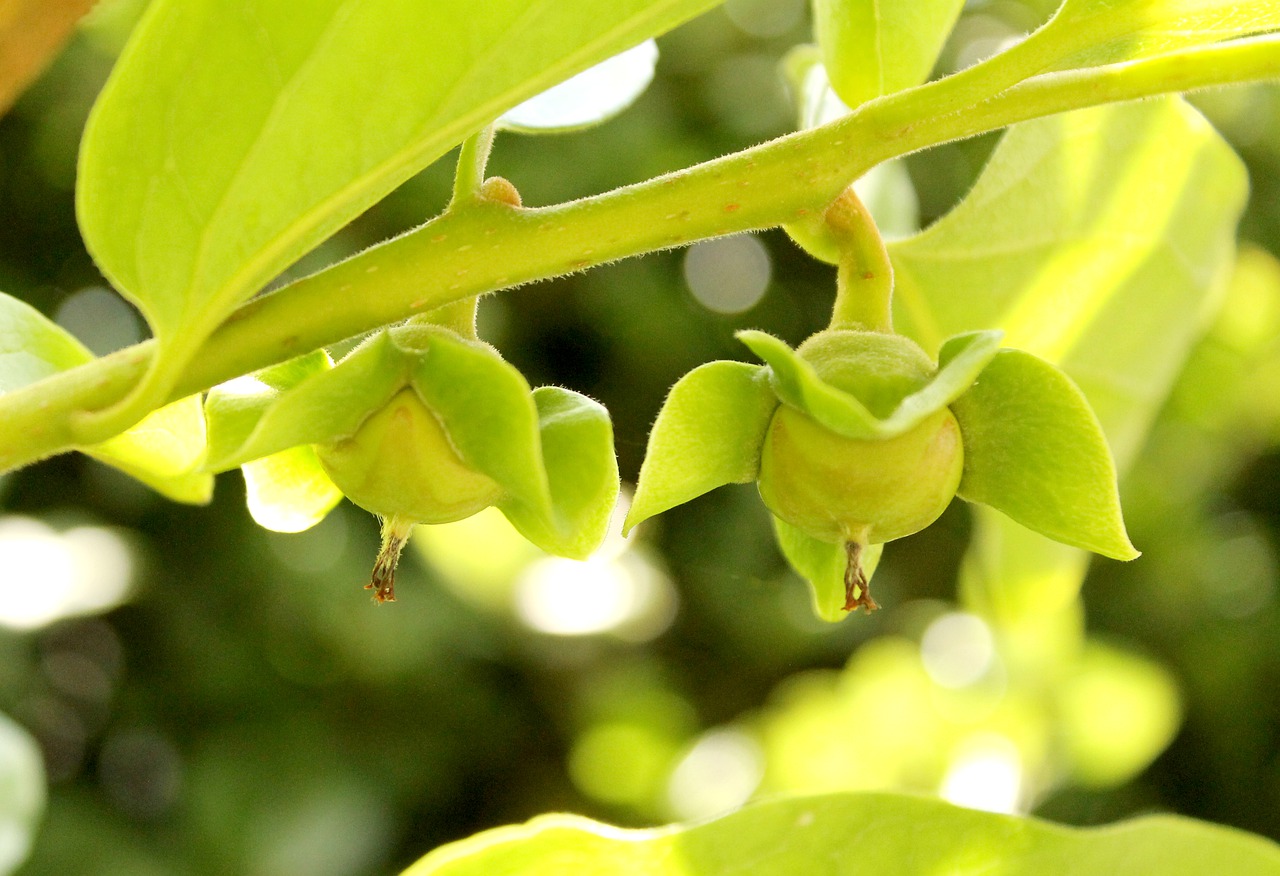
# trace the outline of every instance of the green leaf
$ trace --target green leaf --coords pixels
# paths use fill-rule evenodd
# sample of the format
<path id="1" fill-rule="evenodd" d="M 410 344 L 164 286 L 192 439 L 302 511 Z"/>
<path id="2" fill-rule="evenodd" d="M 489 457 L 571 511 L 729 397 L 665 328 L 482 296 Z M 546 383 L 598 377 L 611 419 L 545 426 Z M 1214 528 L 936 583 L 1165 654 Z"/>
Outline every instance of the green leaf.
<path id="1" fill-rule="evenodd" d="M 1191 347 L 1216 306 L 1233 258 L 1235 227 L 1249 187 L 1242 164 L 1214 129 L 1180 99 L 1166 99 L 1076 112 L 1015 126 L 1005 135 L 969 196 L 952 212 L 915 237 L 889 244 L 896 279 L 895 323 L 929 351 L 951 334 L 998 325 L 1006 331 L 1006 343 L 1060 366 L 1085 394 L 1103 427 L 1120 473 L 1132 460 Z M 1083 554 L 1031 533 L 993 512 L 978 514 L 972 563 L 966 563 L 965 588 L 1003 623 L 1030 620 L 1073 600 L 1086 570 Z"/>
<path id="2" fill-rule="evenodd" d="M 544 518 L 528 505 L 501 500 L 499 507 L 511 522 L 527 539 L 548 552 L 576 559 L 586 559 L 604 540 L 619 491 L 619 477 L 614 449 L 612 425 L 608 413 L 602 405 L 582 395 L 557 387 L 541 387 L 533 391 L 533 399 L 537 407 L 542 455 L 551 494 L 552 518 Z"/>
<path id="3" fill-rule="evenodd" d="M 126 473 L 173 500 L 194 504 L 207 504 L 213 493 L 213 477 L 194 471 L 205 451 L 205 427 L 199 396 L 191 396 L 157 410 L 129 430 L 103 443 L 79 448 L 87 454 Z M 95 357 L 76 338 L 25 303 L 0 292 L 0 393 L 16 390 L 58 372 L 87 363 Z"/>
<path id="4" fill-rule="evenodd" d="M 144 314 L 163 343 L 187 352 L 230 311 L 310 249 L 455 145 L 514 105 L 596 63 L 715 6 L 715 0 L 621 0 L 604 5 L 577 0 L 365 0 L 313 0 L 306 5 L 217 0 L 158 0 L 150 5 L 102 92 L 85 129 L 77 181 L 77 213 L 87 246 L 106 275 Z"/>
<path id="5" fill-rule="evenodd" d="M 94 356 L 76 339 L 27 303 L 0 292 L 0 393 L 10 392 L 36 382 L 43 378 L 88 362 Z"/>
<path id="6" fill-rule="evenodd" d="M 1017 125 L 1005 135 L 971 193 L 957 208 L 918 235 L 889 245 L 895 272 L 895 324 L 931 352 L 948 336 L 978 329 L 1003 328 L 1006 345 L 1027 351 L 1062 368 L 1083 390 L 1101 422 L 1121 471 L 1136 452 L 1152 419 L 1217 302 L 1233 258 L 1235 227 L 1249 187 L 1242 163 L 1210 125 L 1181 99 L 1166 99 L 1083 111 Z"/>
<path id="7" fill-rule="evenodd" d="M 998 350 L 1002 335 L 1000 331 L 972 332 L 952 338 L 943 346 L 940 356 L 942 366 L 924 387 L 904 398 L 887 418 L 879 419 L 858 398 L 823 381 L 809 363 L 782 341 L 763 332 L 749 330 L 737 332 L 737 337 L 769 364 L 771 385 L 782 401 L 802 411 L 827 428 L 843 436 L 860 440 L 886 439 L 905 433 L 961 395 L 971 385 Z"/>
<path id="8" fill-rule="evenodd" d="M 1197 876 L 1220 872 L 1227 861 L 1233 876 L 1272 876 L 1280 870 L 1280 848 L 1269 839 L 1177 816 L 1150 816 L 1100 828 L 1068 828 L 1033 819 L 963 809 L 934 799 L 875 793 L 782 799 L 749 806 L 717 819 L 685 827 L 627 831 L 568 814 L 543 816 L 523 825 L 498 828 L 437 849 L 406 870 L 404 876 L 487 876 L 514 874 L 527 876 L 715 876 L 748 872 L 755 876 L 789 876 L 816 871 L 831 876 L 981 873 L 985 876 L 1093 876 L 1109 873 Z"/>
<path id="9" fill-rule="evenodd" d="M 1037 44 L 1035 50 L 1054 58 L 1052 69 L 1065 69 L 1119 62 L 1270 31 L 1280 28 L 1280 7 L 1272 0 L 1066 0 L 1052 20 L 1025 42 Z"/>
<path id="10" fill-rule="evenodd" d="M 407 357 L 387 332 L 380 332 L 360 345 L 331 369 L 314 357 L 301 362 L 285 363 L 279 368 L 314 372 L 284 392 L 272 388 L 271 383 L 283 386 L 291 372 L 268 369 L 265 380 L 257 377 L 238 378 L 212 390 L 206 403 L 210 440 L 206 471 L 223 471 L 295 446 L 325 442 L 352 435 L 367 416 L 387 402 L 407 381 Z"/>
<path id="11" fill-rule="evenodd" d="M 928 79 L 939 53 L 963 6 L 963 0 L 914 0 L 910 2 L 883 2 L 879 0 L 813 0 L 816 35 L 833 88 L 845 104 L 855 108 L 872 99 L 918 85 Z"/>
<path id="12" fill-rule="evenodd" d="M 28 857 L 37 827 L 45 809 L 46 797 L 45 777 L 40 750 L 28 733 L 7 717 L 0 715 L 0 838 L 0 874 L 11 874 Z"/>
<path id="13" fill-rule="evenodd" d="M 430 331 L 426 354 L 416 363 L 412 379 L 414 387 L 441 424 L 463 462 L 502 485 L 508 497 L 548 520 L 552 514 L 552 501 L 540 443 L 539 414 L 529 386 L 522 374 L 484 343 L 465 340 L 444 328 Z"/>
<path id="14" fill-rule="evenodd" d="M 809 583 L 814 610 L 818 617 L 829 622 L 839 622 L 851 613 L 844 610 L 846 599 L 845 575 L 847 563 L 847 555 L 844 545 L 821 541 L 782 520 L 775 515 L 771 515 L 778 546 L 794 570 Z M 883 551 L 883 544 L 864 546 L 861 557 L 864 573 L 870 582 Z"/>
<path id="15" fill-rule="evenodd" d="M 172 500 L 192 504 L 205 504 L 211 500 L 215 482 L 211 474 L 196 470 L 201 464 L 206 452 L 205 418 L 199 394 L 185 398 L 154 411 L 127 431 L 99 444 L 81 449 L 89 455 L 121 470 Z"/>
<path id="16" fill-rule="evenodd" d="M 652 81 L 658 57 L 656 42 L 648 40 L 588 69 L 509 110 L 498 119 L 498 128 L 526 133 L 555 133 L 577 130 L 607 121 L 626 109 L 642 94 Z"/>
<path id="17" fill-rule="evenodd" d="M 1019 350 L 1002 350 L 986 368 L 977 383 L 951 407 L 960 424 L 964 446 L 964 471 L 959 491 L 962 498 L 992 506 L 1023 525 L 1058 541 L 1124 561 L 1138 556 L 1125 531 L 1116 483 L 1116 471 L 1104 434 L 1086 398 L 1064 373 L 1045 361 Z"/>
<path id="18" fill-rule="evenodd" d="M 683 376 L 672 388 L 653 427 L 639 475 L 636 492 L 623 527 L 624 533 L 643 521 L 722 485 L 754 481 L 758 473 L 761 449 L 767 428 L 778 401 L 767 381 L 765 369 L 739 362 L 719 361 L 704 364 Z"/>
<path id="19" fill-rule="evenodd" d="M 305 531 L 320 522 L 342 499 L 343 495 L 326 474 L 312 445 L 302 445 L 247 462 L 242 466 L 248 508 L 252 517 L 260 526 L 273 531 L 291 533 Z"/>

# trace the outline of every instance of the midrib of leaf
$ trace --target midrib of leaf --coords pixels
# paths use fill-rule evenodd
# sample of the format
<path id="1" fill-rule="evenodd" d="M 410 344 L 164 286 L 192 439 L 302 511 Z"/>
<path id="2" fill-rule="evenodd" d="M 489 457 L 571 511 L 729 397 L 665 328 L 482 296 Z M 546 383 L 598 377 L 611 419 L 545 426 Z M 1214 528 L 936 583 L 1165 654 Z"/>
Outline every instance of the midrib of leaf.
<path id="1" fill-rule="evenodd" d="M 199 317 L 217 323 L 229 300 L 240 300 L 248 285 L 268 282 L 276 267 L 283 269 L 284 254 L 310 229 L 323 225 L 324 218 L 336 212 L 342 205 L 354 201 L 375 182 L 388 179 L 406 179 L 422 167 L 423 148 L 408 148 L 379 164 L 300 215 L 291 226 L 293 233 L 279 236 L 248 261 L 195 312 Z M 443 141 L 451 144 L 440 151 L 440 155 L 471 132 L 495 118 L 508 108 L 589 66 L 600 48 L 624 33 L 646 28 L 665 14 L 671 3 L 654 3 L 648 10 L 606 31 L 546 71 L 556 71 L 553 77 L 540 77 L 537 85 L 514 89 L 477 106 L 458 116 L 454 124 L 437 127 L 427 120 L 422 129 L 446 132 L 430 138 L 434 147 Z M 332 36 L 335 24 L 340 23 L 358 3 L 346 0 L 337 10 L 306 59 L 290 77 L 289 84 L 276 96 L 252 143 L 204 225 L 187 288 L 192 288 L 205 263 L 211 235 L 235 185 L 262 145 L 262 137 L 287 101 L 283 100 L 302 74 L 320 54 L 319 50 Z M 555 6 L 546 2 L 530 7 L 480 59 L 470 65 L 470 72 L 460 77 L 441 98 L 435 118 L 446 115 L 451 101 L 473 80 L 484 75 L 487 66 L 483 61 L 500 55 L 511 34 L 521 32 L 520 23 L 536 17 L 535 13 Z"/>
<path id="2" fill-rule="evenodd" d="M 358 6 L 358 0 L 346 0 L 334 10 L 332 18 L 321 32 L 312 49 L 278 90 L 254 137 L 204 223 L 186 288 L 194 289 L 206 263 L 212 232 L 216 230 L 231 197 L 244 173 L 263 146 L 263 139 L 272 122 L 286 107 L 300 80 L 321 55 L 320 51 L 332 38 L 337 26 L 345 21 L 353 7 Z M 251 259 L 195 311 L 198 316 L 219 320 L 228 303 L 227 299 L 241 300 L 241 290 L 254 282 L 254 278 L 268 271 L 267 265 L 280 260 L 280 255 L 298 235 L 283 235 L 278 246 L 266 248 L 256 259 Z M 310 228 L 312 223 L 295 223 L 294 228 Z M 268 41 L 265 46 L 269 58 L 275 55 Z M 195 323 L 200 324 L 206 320 L 198 317 Z M 335 203 L 341 203 L 346 199 L 338 198 Z M 303 215 L 309 216 L 314 210 Z"/>

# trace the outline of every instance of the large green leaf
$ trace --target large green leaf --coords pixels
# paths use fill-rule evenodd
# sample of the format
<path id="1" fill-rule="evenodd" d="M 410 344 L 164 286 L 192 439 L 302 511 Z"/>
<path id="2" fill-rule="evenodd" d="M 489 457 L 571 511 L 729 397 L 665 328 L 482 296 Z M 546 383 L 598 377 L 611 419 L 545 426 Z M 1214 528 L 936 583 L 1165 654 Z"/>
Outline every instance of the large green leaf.
<path id="1" fill-rule="evenodd" d="M 528 539 L 550 553 L 577 559 L 586 559 L 604 540 L 619 491 L 619 478 L 613 442 L 612 425 L 606 408 L 589 398 L 559 387 L 540 387 L 532 392 L 538 413 L 541 450 L 551 495 L 551 517 L 544 517 L 528 504 L 503 501 L 498 504 L 511 523 Z"/>
<path id="2" fill-rule="evenodd" d="M 1101 428 L 1085 397 L 1066 375 L 1047 362 L 1020 350 L 1003 350 L 989 364 L 976 384 L 952 405 L 963 434 L 964 470 L 959 493 L 965 499 L 990 505 L 1025 526 L 1059 541 L 1125 561 L 1139 555 L 1128 540 L 1122 517 L 1115 466 Z"/>
<path id="3" fill-rule="evenodd" d="M 928 79 L 941 49 L 964 4 L 963 0 L 913 0 L 909 2 L 884 2 L 880 0 L 813 0 L 816 36 L 833 89 L 846 105 L 854 107 L 878 97 L 918 85 Z"/>
<path id="4" fill-rule="evenodd" d="M 890 244 L 896 279 L 896 323 L 929 350 L 956 332 L 1000 326 L 1008 343 L 1058 365 L 1079 385 L 1099 418 L 1121 474 L 1136 454 L 1155 414 L 1216 303 L 1233 255 L 1235 226 L 1249 188 L 1242 164 L 1216 132 L 1180 99 L 1168 99 L 1078 112 L 1016 126 L 1006 134 L 971 194 L 955 210 L 917 236 Z M 1085 566 L 1077 552 L 1030 533 L 992 512 L 978 514 L 976 554 L 966 566 L 965 589 L 985 609 L 1007 620 L 1060 613 L 1075 597 Z M 1032 629 L 1026 641 L 1031 646 L 1052 639 Z"/>
<path id="5" fill-rule="evenodd" d="M 1280 6 L 1272 0 L 1066 0 L 1053 19 L 1027 41 L 1025 49 L 1047 53 L 1042 57 L 1053 57 L 1052 68 L 1061 69 L 1117 62 L 1274 30 L 1280 27 Z"/>
<path id="6" fill-rule="evenodd" d="M 46 798 L 45 777 L 40 750 L 30 735 L 7 717 L 0 715 L 0 874 L 11 874 L 28 856 L 37 826 L 45 808 Z"/>
<path id="7" fill-rule="evenodd" d="M 199 396 L 192 396 L 156 410 L 129 430 L 103 443 L 80 448 L 85 453 L 118 468 L 175 501 L 202 504 L 212 497 L 213 480 L 210 475 L 193 472 L 205 451 L 205 427 Z M 24 302 L 0 292 L 0 393 L 13 391 L 51 375 L 91 361 L 95 357 L 77 339 Z"/>
<path id="8" fill-rule="evenodd" d="M 634 498 L 624 525 L 624 533 L 644 520 L 725 484 L 751 482 L 757 477 L 763 440 L 778 401 L 770 387 L 765 369 L 739 362 L 719 361 L 704 364 L 683 376 L 672 388 L 651 431 Z"/>
<path id="9" fill-rule="evenodd" d="M 845 794 L 780 800 L 750 806 L 718 819 L 684 828 L 622 830 L 576 816 L 546 815 L 523 825 L 498 828 L 436 850 L 408 869 L 403 876 L 562 876 L 719 876 L 750 873 L 754 876 L 793 876 L 798 873 L 821 873 L 827 876 L 924 876 L 980 873 L 984 876 L 1096 876 L 1100 874 L 1160 874 L 1164 876 L 1196 876 L 1222 872 L 1228 861 L 1232 876 L 1273 876 L 1280 871 L 1280 848 L 1265 838 L 1181 817 L 1151 816 L 1102 828 L 1084 829 L 1063 827 L 1036 820 L 963 809 L 932 799 L 885 794 Z"/>
<path id="10" fill-rule="evenodd" d="M 1122 471 L 1138 447 L 1150 421 L 1215 304 L 1234 251 L 1234 230 L 1249 187 L 1241 161 L 1206 121 L 1178 98 L 1081 111 L 1019 125 L 1007 132 L 971 193 L 960 205 L 921 234 L 889 245 L 896 277 L 895 318 L 897 325 L 930 352 L 955 333 L 998 327 L 1005 331 L 1005 343 L 1058 365 L 1080 386 L 1098 415 Z"/>
<path id="11" fill-rule="evenodd" d="M 116 286 L 141 308 L 164 345 L 188 351 L 233 308 L 311 248 L 500 113 L 591 65 L 714 6 L 717 0 L 485 0 L 363 0 L 307 0 L 298 4 L 249 0 L 155 0 L 137 28 L 91 114 L 82 144 L 77 196 L 80 224 L 89 249 Z"/>

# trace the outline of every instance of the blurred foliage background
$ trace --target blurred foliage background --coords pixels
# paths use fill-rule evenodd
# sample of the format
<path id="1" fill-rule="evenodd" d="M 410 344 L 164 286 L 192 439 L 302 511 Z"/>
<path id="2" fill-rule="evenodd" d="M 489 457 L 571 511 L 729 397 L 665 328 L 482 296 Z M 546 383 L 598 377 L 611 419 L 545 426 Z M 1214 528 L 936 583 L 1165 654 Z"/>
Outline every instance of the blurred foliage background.
<path id="1" fill-rule="evenodd" d="M 1280 608 L 1276 597 L 1280 510 L 1280 87 L 1256 86 L 1200 96 L 1195 101 L 1248 161 L 1254 186 L 1235 281 L 1122 487 L 1131 535 L 1146 556 L 1130 565 L 1094 560 L 1082 591 L 1046 582 L 1039 610 L 1070 634 L 1050 645 L 1003 626 L 966 581 L 964 554 L 973 521 L 960 502 L 929 530 L 891 546 L 875 582 L 883 611 L 830 627 L 812 618 L 806 588 L 779 557 L 754 487 L 725 488 L 671 512 L 583 564 L 542 557 L 491 514 L 422 532 L 403 570 L 397 605 L 376 607 L 361 589 L 378 543 L 376 522 L 349 504 L 302 535 L 266 533 L 247 517 L 239 476 L 223 476 L 211 507 L 178 507 L 83 456 L 64 456 L 0 480 L 0 710 L 38 742 L 48 780 L 48 808 L 25 874 L 391 874 L 437 844 L 549 810 L 571 810 L 629 826 L 712 816 L 761 795 L 857 788 L 917 790 L 975 806 L 1091 825 L 1154 809 L 1174 811 L 1280 837 Z M 649 426 L 670 384 L 711 358 L 748 359 L 731 332 L 760 326 L 796 342 L 825 324 L 835 278 L 778 232 L 710 242 L 495 296 L 481 306 L 481 332 L 536 384 L 561 383 L 601 399 L 613 413 L 623 478 L 635 480 Z M 500 136 L 490 169 L 514 181 L 530 205 L 564 201 L 679 168 L 793 130 L 796 115 L 779 72 L 780 58 L 810 35 L 805 0 L 734 0 L 662 39 L 657 81 L 632 109 L 604 126 L 568 136 Z M 61 56 L 0 123 L 0 288 L 35 304 L 101 354 L 144 336 L 137 314 L 106 289 L 79 241 L 73 210 L 75 155 L 86 113 L 143 2 L 101 3 Z M 447 158 L 401 188 L 293 270 L 302 274 L 423 221 L 447 202 L 452 166 Z M 907 164 L 924 224 L 948 210 L 969 187 L 996 139 L 990 136 L 911 157 Z M 1051 2 L 970 1 L 939 70 L 962 68 L 1046 18 Z M 4 723 L 0 749 L 20 750 L 23 736 Z"/>

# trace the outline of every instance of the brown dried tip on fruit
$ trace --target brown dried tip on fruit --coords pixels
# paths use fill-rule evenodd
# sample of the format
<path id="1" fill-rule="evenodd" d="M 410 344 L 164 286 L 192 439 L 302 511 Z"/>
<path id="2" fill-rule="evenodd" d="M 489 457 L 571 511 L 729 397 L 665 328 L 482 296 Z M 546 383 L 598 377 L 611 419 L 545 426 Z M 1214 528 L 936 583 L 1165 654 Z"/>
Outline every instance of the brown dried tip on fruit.
<path id="1" fill-rule="evenodd" d="M 394 591 L 395 574 L 403 547 L 407 542 L 411 533 L 413 524 L 396 516 L 384 519 L 382 529 L 382 543 L 374 565 L 370 581 L 364 589 L 373 590 L 373 600 L 378 604 L 396 601 Z"/>
<path id="2" fill-rule="evenodd" d="M 851 540 L 845 543 L 847 562 L 844 580 L 846 591 L 846 601 L 843 607 L 845 611 L 852 611 L 860 607 L 868 614 L 880 607 L 871 596 L 869 590 L 869 583 L 861 562 L 862 544 Z"/>

